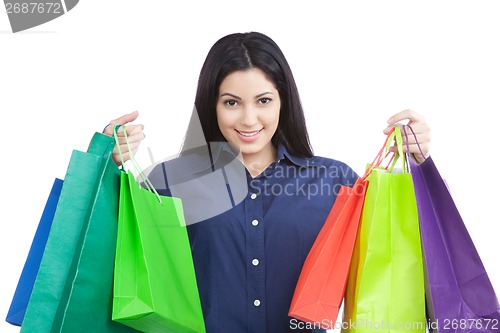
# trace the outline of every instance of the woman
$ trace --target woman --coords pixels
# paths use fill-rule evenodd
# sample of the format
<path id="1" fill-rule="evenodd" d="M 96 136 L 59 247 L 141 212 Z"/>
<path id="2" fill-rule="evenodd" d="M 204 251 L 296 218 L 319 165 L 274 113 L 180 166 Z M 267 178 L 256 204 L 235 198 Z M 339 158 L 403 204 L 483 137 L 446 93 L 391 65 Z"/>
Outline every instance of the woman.
<path id="1" fill-rule="evenodd" d="M 234 201 L 229 209 L 200 222 L 189 224 L 188 229 L 207 332 L 241 332 L 276 333 L 301 331 L 291 324 L 288 312 L 295 287 L 302 265 L 336 197 L 337 191 L 341 185 L 353 186 L 358 176 L 349 166 L 339 161 L 313 155 L 297 88 L 290 68 L 278 45 L 260 32 L 230 34 L 220 39 L 210 49 L 200 73 L 195 104 L 206 143 L 226 141 L 239 148 L 241 161 L 245 171 L 245 180 L 248 190 L 241 201 Z M 391 117 L 384 133 L 401 121 L 408 120 L 415 131 L 424 154 L 428 154 L 429 128 L 421 116 L 414 111 L 406 110 Z M 126 125 L 132 152 L 136 152 L 143 137 L 143 125 Z M 134 121 L 139 114 L 135 112 L 110 121 L 114 125 L 123 125 Z M 418 162 L 424 159 L 412 139 L 408 148 Z M 151 174 L 153 178 L 163 175 L 167 167 L 163 164 L 156 167 Z M 210 164 L 215 166 L 220 155 L 210 151 Z M 196 134 L 191 125 L 187 135 L 187 142 Z M 105 133 L 111 135 L 113 125 L 105 128 Z M 167 185 L 161 194 L 172 194 Z M 119 163 L 119 156 L 113 158 Z"/>

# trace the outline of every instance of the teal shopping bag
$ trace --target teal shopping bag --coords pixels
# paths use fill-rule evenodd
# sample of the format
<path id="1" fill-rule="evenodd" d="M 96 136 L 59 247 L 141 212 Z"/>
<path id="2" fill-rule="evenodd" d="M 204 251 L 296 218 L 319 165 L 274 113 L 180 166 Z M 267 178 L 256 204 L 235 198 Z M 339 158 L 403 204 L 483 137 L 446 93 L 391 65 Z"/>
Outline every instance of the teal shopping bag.
<path id="1" fill-rule="evenodd" d="M 114 146 L 114 139 L 96 132 L 87 152 L 74 150 L 71 156 L 46 246 L 21 329 L 21 333 L 47 333 L 58 332 L 79 333 L 134 332 L 134 330 L 111 320 L 113 267 L 116 242 L 119 187 L 119 170 L 110 157 Z"/>

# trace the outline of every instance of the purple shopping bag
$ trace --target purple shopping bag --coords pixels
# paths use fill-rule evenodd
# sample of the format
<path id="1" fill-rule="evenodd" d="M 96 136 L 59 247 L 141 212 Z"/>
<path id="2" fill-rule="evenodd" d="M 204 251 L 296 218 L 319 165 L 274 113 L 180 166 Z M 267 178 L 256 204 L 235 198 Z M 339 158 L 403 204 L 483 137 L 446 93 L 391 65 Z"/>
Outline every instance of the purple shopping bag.
<path id="1" fill-rule="evenodd" d="M 425 280 L 427 308 L 429 319 L 429 329 L 433 332 L 453 332 L 457 333 L 470 332 L 500 332 L 500 306 L 492 285 L 478 253 L 446 185 L 431 157 L 428 157 L 423 163 L 417 164 L 410 159 L 411 169 L 418 209 L 425 268 Z"/>

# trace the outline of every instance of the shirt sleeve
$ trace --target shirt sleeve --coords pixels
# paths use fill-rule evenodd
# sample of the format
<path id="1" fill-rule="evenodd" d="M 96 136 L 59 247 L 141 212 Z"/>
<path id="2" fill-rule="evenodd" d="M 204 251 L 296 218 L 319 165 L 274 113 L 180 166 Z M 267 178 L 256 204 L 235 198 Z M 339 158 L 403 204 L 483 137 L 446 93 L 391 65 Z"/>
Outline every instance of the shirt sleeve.
<path id="1" fill-rule="evenodd" d="M 342 176 L 340 180 L 341 184 L 345 186 L 353 187 L 355 183 L 360 176 L 349 166 L 346 164 L 342 162 L 340 162 L 342 170 L 341 176 L 342 174 Z"/>

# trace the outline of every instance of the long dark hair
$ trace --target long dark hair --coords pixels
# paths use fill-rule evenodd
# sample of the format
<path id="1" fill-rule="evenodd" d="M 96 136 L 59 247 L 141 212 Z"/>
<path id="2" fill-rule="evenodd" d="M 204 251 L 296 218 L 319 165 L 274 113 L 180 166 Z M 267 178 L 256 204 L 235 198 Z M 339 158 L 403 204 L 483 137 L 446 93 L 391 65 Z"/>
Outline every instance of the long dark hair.
<path id="1" fill-rule="evenodd" d="M 220 85 L 224 78 L 232 72 L 254 68 L 262 70 L 275 85 L 280 95 L 281 107 L 278 128 L 272 139 L 272 144 L 276 147 L 282 143 L 290 154 L 297 156 L 309 157 L 313 155 L 306 126 L 305 119 L 296 84 L 287 60 L 277 44 L 270 38 L 262 33 L 254 32 L 236 33 L 225 36 L 218 40 L 209 51 L 201 70 L 195 100 L 195 105 L 206 142 L 225 141 L 217 122 L 216 107 Z M 190 128 L 185 139 L 190 141 Z"/>

